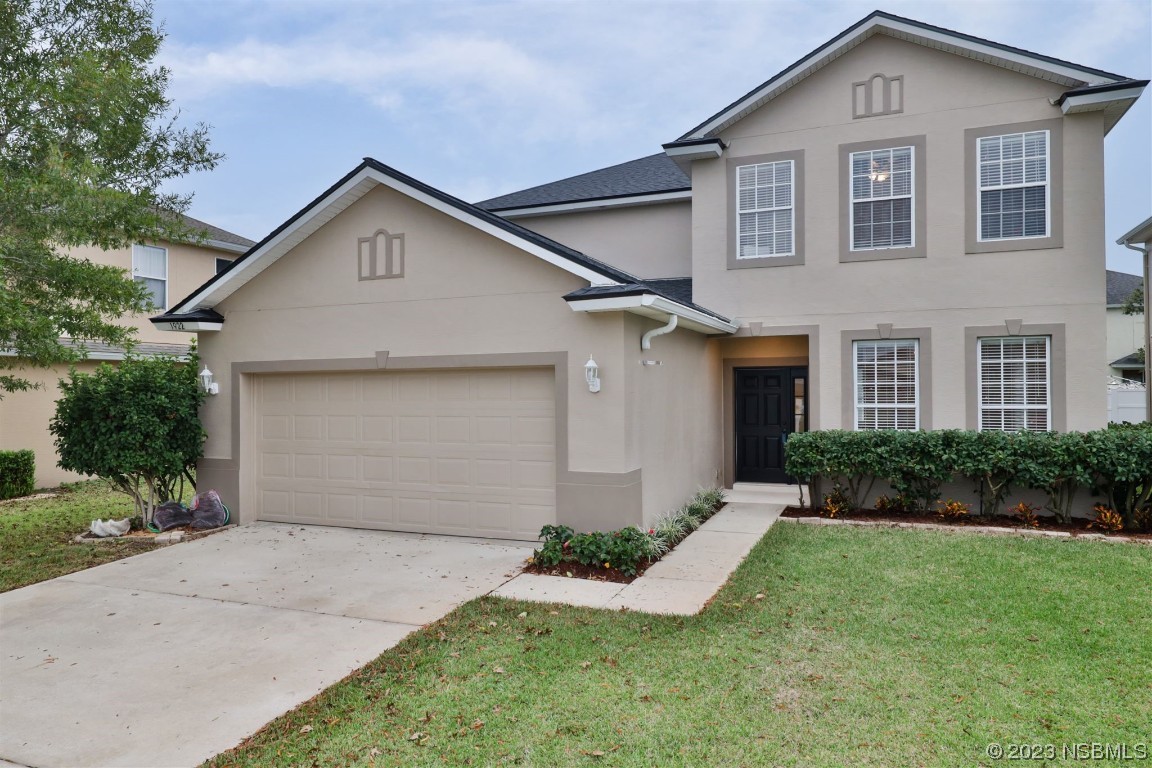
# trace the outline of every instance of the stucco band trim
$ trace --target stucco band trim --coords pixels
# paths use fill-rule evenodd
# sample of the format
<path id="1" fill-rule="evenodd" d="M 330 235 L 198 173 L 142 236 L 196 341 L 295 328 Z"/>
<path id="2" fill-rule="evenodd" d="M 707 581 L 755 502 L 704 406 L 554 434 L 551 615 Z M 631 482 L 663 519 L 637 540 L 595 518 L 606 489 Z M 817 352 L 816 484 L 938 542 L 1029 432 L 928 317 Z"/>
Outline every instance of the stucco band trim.
<path id="1" fill-rule="evenodd" d="M 1063 214 L 1064 206 L 1062 117 L 1044 120 L 968 129 L 964 132 L 965 226 L 965 251 L 970 254 L 1058 248 L 1063 247 Z M 977 179 L 978 153 L 978 138 L 1041 130 L 1049 130 L 1049 235 L 1045 237 L 1022 238 L 980 241 L 977 233 L 978 211 L 980 203 Z"/>
<path id="2" fill-rule="evenodd" d="M 805 220 L 804 215 L 804 150 L 797 150 L 777 153 L 729 158 L 726 167 L 727 222 L 725 228 L 727 239 L 727 269 L 734 269 L 801 265 L 805 263 L 804 250 Z M 793 255 L 749 258 L 737 258 L 739 245 L 738 230 L 739 222 L 737 200 L 737 169 L 742 166 L 793 160 L 793 241 L 794 251 Z"/>
<path id="3" fill-rule="evenodd" d="M 1050 324 L 1021 325 L 1016 333 L 1011 332 L 1007 324 L 992 326 L 970 326 L 965 329 L 966 427 L 971 430 L 977 430 L 979 425 L 977 347 L 978 340 L 983 337 L 1036 336 L 1050 336 L 1050 384 L 1051 426 L 1054 431 L 1067 431 L 1066 342 L 1065 324 Z"/>
<path id="4" fill-rule="evenodd" d="M 855 430 L 855 391 L 853 345 L 854 341 L 895 340 L 917 340 L 919 349 L 918 355 L 919 423 L 922 430 L 932 429 L 932 357 L 930 328 L 892 328 L 890 333 L 882 336 L 877 328 L 857 330 L 842 330 L 841 335 L 841 353 L 842 425 L 844 429 Z"/>

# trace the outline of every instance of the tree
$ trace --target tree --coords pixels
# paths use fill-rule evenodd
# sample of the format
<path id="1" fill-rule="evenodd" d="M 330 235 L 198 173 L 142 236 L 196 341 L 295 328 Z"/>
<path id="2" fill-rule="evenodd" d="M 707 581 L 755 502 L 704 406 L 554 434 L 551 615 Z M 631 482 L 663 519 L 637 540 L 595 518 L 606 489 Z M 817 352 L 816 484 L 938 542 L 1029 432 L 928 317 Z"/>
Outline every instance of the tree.
<path id="1" fill-rule="evenodd" d="M 0 0 L 0 282 L 0 348 L 15 351 L 15 356 L 0 356 L 0 394 L 34 386 L 11 371 L 29 367 L 46 367 L 82 358 L 83 350 L 61 338 L 84 339 L 116 345 L 130 345 L 134 331 L 118 323 L 121 315 L 154 310 L 144 286 L 133 282 L 123 270 L 68 257 L 60 249 L 89 245 L 111 250 L 146 240 L 179 240 L 191 237 L 180 216 L 192 198 L 162 191 L 163 183 L 193 171 L 212 169 L 223 157 L 209 150 L 208 127 L 178 128 L 171 101 L 165 97 L 170 72 L 152 63 L 165 35 L 153 22 L 149 0 Z"/>
<path id="2" fill-rule="evenodd" d="M 185 361 L 169 357 L 129 357 L 116 367 L 103 363 L 90 375 L 71 370 L 69 379 L 60 381 L 61 396 L 50 424 L 62 468 L 107 480 L 115 488 L 131 496 L 144 524 L 148 523 L 157 504 L 182 497 L 185 481 L 194 486 L 193 468 L 202 451 L 205 434 L 197 413 L 205 395 L 198 381 L 196 353 Z"/>
<path id="3" fill-rule="evenodd" d="M 1125 315 L 1141 315 L 1144 311 L 1144 288 L 1141 286 L 1135 289 L 1125 302 L 1122 309 Z M 1136 351 L 1138 361 L 1144 362 L 1147 352 L 1146 347 L 1142 347 Z"/>

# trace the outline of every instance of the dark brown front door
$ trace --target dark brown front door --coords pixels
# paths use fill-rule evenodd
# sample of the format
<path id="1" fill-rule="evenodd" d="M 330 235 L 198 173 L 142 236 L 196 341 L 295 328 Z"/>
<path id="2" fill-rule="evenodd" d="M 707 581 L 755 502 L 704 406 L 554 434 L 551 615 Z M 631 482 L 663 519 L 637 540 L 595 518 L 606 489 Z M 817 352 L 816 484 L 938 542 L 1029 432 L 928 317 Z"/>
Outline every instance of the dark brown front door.
<path id="1" fill-rule="evenodd" d="M 788 433 L 806 430 L 807 367 L 775 367 L 771 368 L 735 368 L 735 479 L 739 482 L 761 482 L 784 483 L 791 481 L 784 471 L 784 447 Z"/>

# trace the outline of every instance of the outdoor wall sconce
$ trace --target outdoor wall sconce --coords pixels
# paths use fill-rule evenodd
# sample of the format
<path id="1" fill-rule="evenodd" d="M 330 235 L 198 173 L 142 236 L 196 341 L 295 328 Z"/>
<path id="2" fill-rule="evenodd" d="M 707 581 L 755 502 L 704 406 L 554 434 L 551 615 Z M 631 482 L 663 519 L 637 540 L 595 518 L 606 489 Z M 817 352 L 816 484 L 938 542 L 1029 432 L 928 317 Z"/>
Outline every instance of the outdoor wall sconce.
<path id="1" fill-rule="evenodd" d="M 214 374 L 205 366 L 199 374 L 199 378 L 202 386 L 205 392 L 210 395 L 215 395 L 219 393 L 219 384 L 214 382 Z"/>
<path id="2" fill-rule="evenodd" d="M 584 366 L 586 379 L 590 393 L 598 393 L 601 388 L 601 384 L 599 374 L 599 367 L 591 356 Z"/>

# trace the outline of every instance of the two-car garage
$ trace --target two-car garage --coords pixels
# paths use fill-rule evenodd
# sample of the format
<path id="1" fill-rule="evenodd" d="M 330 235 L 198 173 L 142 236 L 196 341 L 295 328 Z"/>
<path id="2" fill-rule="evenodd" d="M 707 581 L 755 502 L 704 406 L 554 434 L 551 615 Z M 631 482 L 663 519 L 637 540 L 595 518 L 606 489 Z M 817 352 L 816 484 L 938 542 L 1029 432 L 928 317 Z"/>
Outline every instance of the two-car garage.
<path id="1" fill-rule="evenodd" d="M 254 499 L 259 520 L 403 531 L 533 540 L 543 525 L 555 522 L 556 429 L 554 372 L 550 367 L 453 370 L 266 374 L 252 376 Z"/>

